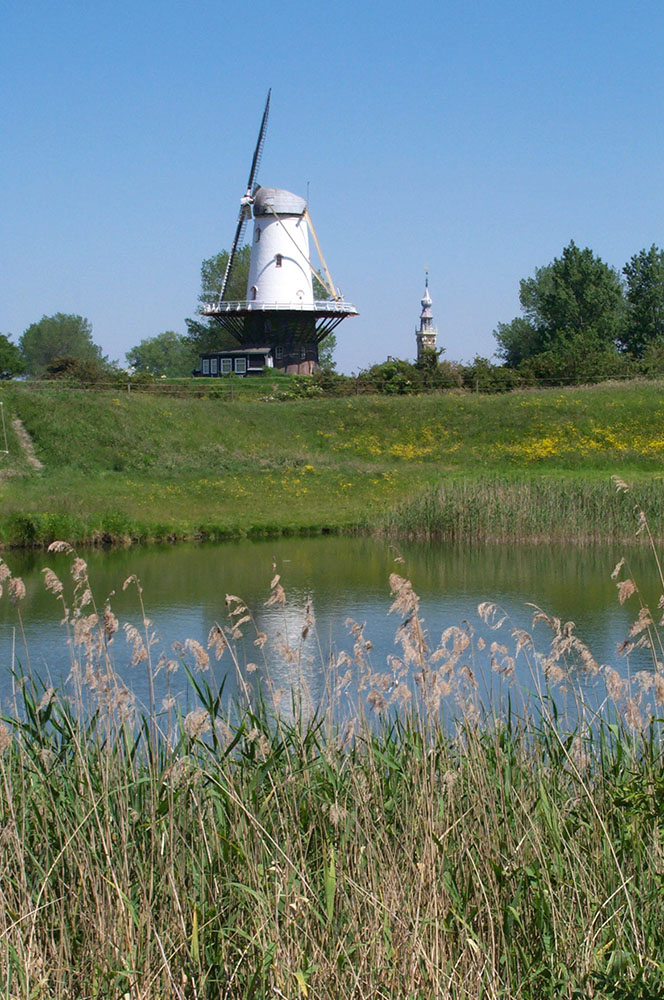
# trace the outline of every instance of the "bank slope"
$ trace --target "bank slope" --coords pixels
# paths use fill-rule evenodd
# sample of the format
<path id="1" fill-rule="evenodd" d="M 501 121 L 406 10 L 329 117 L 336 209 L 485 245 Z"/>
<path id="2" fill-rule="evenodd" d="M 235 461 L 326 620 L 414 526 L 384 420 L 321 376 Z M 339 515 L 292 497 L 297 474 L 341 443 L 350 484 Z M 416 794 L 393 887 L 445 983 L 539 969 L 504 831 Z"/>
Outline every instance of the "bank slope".
<path id="1" fill-rule="evenodd" d="M 220 537 L 272 532 L 374 529 L 397 533 L 453 535 L 457 537 L 591 537 L 632 533 L 634 503 L 614 499 L 611 474 L 633 481 L 651 506 L 651 521 L 659 534 L 662 522 L 658 506 L 664 455 L 664 397 L 661 383 L 649 383 L 519 392 L 496 396 L 454 393 L 419 397 L 365 397 L 282 402 L 159 397 L 115 391 L 93 392 L 57 387 L 37 390 L 26 384 L 10 383 L 0 388 L 5 411 L 9 451 L 0 467 L 0 539 L 3 544 L 43 544 L 62 535 L 76 542 L 110 542 L 188 537 Z M 31 439 L 41 470 L 30 464 L 11 421 L 19 419 Z M 534 513 L 530 520 L 517 517 L 528 508 Z"/>

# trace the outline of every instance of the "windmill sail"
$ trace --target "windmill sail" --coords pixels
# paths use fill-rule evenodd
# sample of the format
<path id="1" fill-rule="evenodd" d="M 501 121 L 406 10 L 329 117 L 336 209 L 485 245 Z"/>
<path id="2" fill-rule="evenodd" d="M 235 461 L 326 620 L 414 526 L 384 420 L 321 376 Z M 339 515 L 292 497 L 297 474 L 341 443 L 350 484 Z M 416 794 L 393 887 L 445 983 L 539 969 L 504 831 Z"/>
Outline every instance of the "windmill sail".
<path id="1" fill-rule="evenodd" d="M 271 88 L 268 93 L 258 137 L 251 164 L 245 195 L 242 199 L 234 238 L 229 255 L 218 300 L 219 304 L 223 301 L 230 278 L 235 257 L 241 242 L 246 222 L 250 215 L 250 203 L 264 145 L 269 113 Z"/>

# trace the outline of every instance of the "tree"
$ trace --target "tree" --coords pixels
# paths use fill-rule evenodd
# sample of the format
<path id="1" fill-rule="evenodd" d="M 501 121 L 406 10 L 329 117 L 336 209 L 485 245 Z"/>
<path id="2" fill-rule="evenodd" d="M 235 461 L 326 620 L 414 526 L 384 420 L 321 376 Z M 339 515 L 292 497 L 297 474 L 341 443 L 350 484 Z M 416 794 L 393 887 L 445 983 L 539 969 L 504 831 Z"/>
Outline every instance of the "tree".
<path id="1" fill-rule="evenodd" d="M 210 350 L 236 349 L 239 345 L 235 338 L 223 329 L 213 320 L 209 318 L 186 319 L 189 340 L 197 355 Z M 216 303 L 221 289 L 229 255 L 229 251 L 223 250 L 213 257 L 203 260 L 201 267 L 201 289 L 198 299 L 199 305 L 196 313 L 201 314 L 202 306 Z M 237 250 L 225 297 L 229 301 L 246 301 L 251 249 L 248 244 Z"/>
<path id="2" fill-rule="evenodd" d="M 537 329 L 532 321 L 524 317 L 517 317 L 509 323 L 499 323 L 494 335 L 498 342 L 499 346 L 496 353 L 502 358 L 508 367 L 516 368 L 525 360 L 537 354 L 538 350 L 540 337 Z"/>
<path id="3" fill-rule="evenodd" d="M 88 320 L 78 315 L 58 313 L 49 317 L 43 316 L 41 320 L 27 328 L 20 339 L 20 347 L 27 373 L 33 377 L 43 377 L 49 364 L 57 358 L 66 357 L 100 362 L 104 361 L 101 350 L 92 340 L 92 327 Z"/>
<path id="4" fill-rule="evenodd" d="M 559 348 L 541 352 L 526 359 L 518 366 L 518 375 L 524 379 L 526 384 L 531 382 L 543 384 L 569 384 L 592 383 L 603 379 L 619 377 L 627 377 L 634 372 L 629 358 L 617 350 L 614 345 L 591 347 L 580 336 L 567 342 L 563 350 Z"/>
<path id="5" fill-rule="evenodd" d="M 633 256 L 623 269 L 626 280 L 627 317 L 621 343 L 622 348 L 635 357 L 641 358 L 651 345 L 664 343 L 664 252 L 653 244 L 648 251 L 644 249 L 639 253 Z"/>
<path id="6" fill-rule="evenodd" d="M 584 350 L 588 353 L 614 351 L 624 329 L 624 303 L 621 280 L 616 271 L 593 254 L 589 248 L 579 249 L 572 241 L 550 265 L 537 269 L 533 278 L 521 280 L 519 297 L 524 316 L 506 324 L 500 324 L 494 333 L 499 345 L 497 353 L 511 366 L 518 366 L 522 361 L 544 353 L 562 354 L 573 345 L 575 350 Z"/>
<path id="7" fill-rule="evenodd" d="M 19 347 L 12 343 L 8 336 L 0 333 L 0 380 L 6 380 L 18 375 L 22 375 L 25 371 L 25 366 Z"/>
<path id="8" fill-rule="evenodd" d="M 489 359 L 476 355 L 470 363 L 459 366 L 459 373 L 463 386 L 467 389 L 477 392 L 497 393 L 509 391 L 520 386 L 522 379 L 520 373 L 513 370 L 506 366 L 493 364 Z"/>
<path id="9" fill-rule="evenodd" d="M 198 353 L 189 338 L 172 331 L 166 331 L 153 337 L 145 339 L 126 353 L 127 363 L 137 371 L 150 373 L 156 376 L 164 375 L 173 378 L 190 376 L 198 361 Z"/>
<path id="10" fill-rule="evenodd" d="M 361 370 L 358 374 L 357 379 L 358 389 L 394 395 L 406 395 L 416 393 L 420 386 L 420 379 L 418 370 L 407 361 L 389 357 L 387 361 L 376 364 L 365 370 Z"/>
<path id="11" fill-rule="evenodd" d="M 420 352 L 413 366 L 418 375 L 421 389 L 427 391 L 437 390 L 450 387 L 455 383 L 451 376 L 452 366 L 447 362 L 442 362 L 441 359 L 446 350 L 442 348 L 425 348 Z"/>
<path id="12" fill-rule="evenodd" d="M 62 380 L 82 386 L 109 384 L 117 381 L 119 374 L 118 369 L 107 364 L 101 359 L 84 359 L 68 356 L 53 359 L 47 366 L 43 377 L 48 380 Z"/>
<path id="13" fill-rule="evenodd" d="M 333 358 L 333 355 L 337 345 L 336 335 L 332 332 L 327 335 L 321 342 L 319 346 L 319 363 L 322 371 L 333 372 L 336 368 L 336 363 Z"/>
<path id="14" fill-rule="evenodd" d="M 581 250 L 572 242 L 564 250 L 561 258 L 554 260 L 543 291 L 539 308 L 545 329 L 549 335 L 550 347 L 557 339 L 562 341 L 574 339 L 580 336 L 596 346 L 616 345 L 624 320 L 624 304 L 621 280 L 617 272 L 598 257 L 588 248 Z"/>

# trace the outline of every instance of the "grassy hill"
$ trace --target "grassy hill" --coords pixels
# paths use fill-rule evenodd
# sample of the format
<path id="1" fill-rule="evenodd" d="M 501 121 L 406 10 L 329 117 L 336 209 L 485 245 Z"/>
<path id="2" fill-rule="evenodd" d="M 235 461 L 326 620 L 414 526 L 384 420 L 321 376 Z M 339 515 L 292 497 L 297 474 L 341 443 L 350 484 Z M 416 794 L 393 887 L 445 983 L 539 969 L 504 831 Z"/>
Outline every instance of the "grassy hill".
<path id="1" fill-rule="evenodd" d="M 1 386 L 9 453 L 0 457 L 0 539 L 3 544 L 43 544 L 59 536 L 80 542 L 147 540 L 155 538 L 212 537 L 271 532 L 369 529 L 476 537 L 591 537 L 632 532 L 634 503 L 614 495 L 610 474 L 633 480 L 659 534 L 664 452 L 664 384 L 648 382 L 569 389 L 535 390 L 492 396 L 458 393 L 417 397 L 366 397 L 275 402 L 238 395 L 233 399 L 177 398 L 109 390 L 96 392 L 7 382 Z M 29 435 L 42 469 L 31 464 L 13 424 L 18 418 Z"/>

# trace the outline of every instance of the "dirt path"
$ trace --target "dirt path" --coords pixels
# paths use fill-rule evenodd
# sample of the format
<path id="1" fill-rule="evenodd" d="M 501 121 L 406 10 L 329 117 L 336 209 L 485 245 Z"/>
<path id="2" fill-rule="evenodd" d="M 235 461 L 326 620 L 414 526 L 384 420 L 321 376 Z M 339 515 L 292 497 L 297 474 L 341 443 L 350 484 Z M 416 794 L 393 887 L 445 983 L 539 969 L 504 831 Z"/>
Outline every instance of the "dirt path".
<path id="1" fill-rule="evenodd" d="M 12 420 L 12 426 L 14 429 L 20 445 L 28 462 L 34 469 L 39 470 L 43 469 L 43 463 L 36 457 L 32 440 L 19 417 Z"/>

